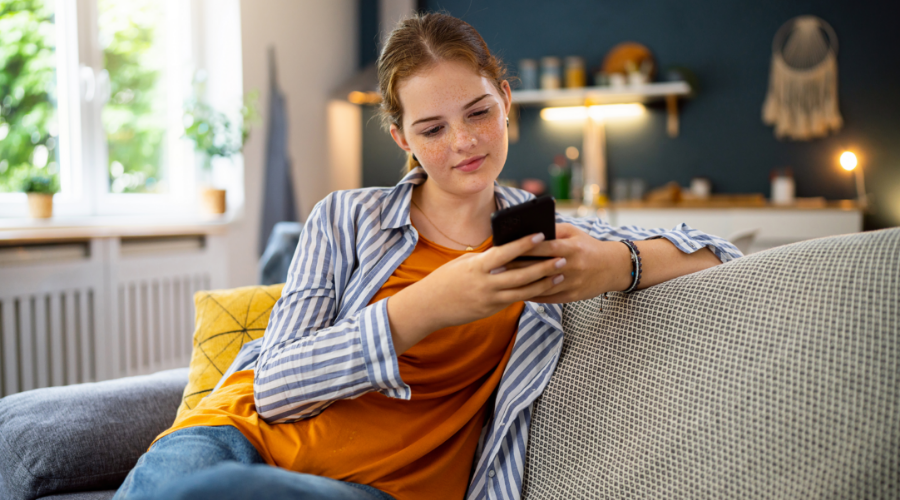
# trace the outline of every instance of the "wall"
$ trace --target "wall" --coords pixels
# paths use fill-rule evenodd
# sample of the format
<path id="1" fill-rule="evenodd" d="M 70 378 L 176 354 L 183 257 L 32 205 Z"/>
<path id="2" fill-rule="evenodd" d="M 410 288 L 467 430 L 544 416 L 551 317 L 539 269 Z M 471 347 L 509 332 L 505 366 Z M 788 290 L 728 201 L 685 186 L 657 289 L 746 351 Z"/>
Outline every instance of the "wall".
<path id="1" fill-rule="evenodd" d="M 895 89 L 900 77 L 895 51 L 900 45 L 900 30 L 896 30 L 895 8 L 891 2 L 794 1 L 724 2 L 713 0 L 692 0 L 687 2 L 586 0 L 552 2 L 500 0 L 443 0 L 425 2 L 429 10 L 443 10 L 472 24 L 483 36 L 491 50 L 503 58 L 514 72 L 518 59 L 573 55 L 584 56 L 590 69 L 599 65 L 607 51 L 618 42 L 633 40 L 649 46 L 662 69 L 677 64 L 693 69 L 700 81 L 698 97 L 682 106 L 680 137 L 672 139 L 665 134 L 665 110 L 657 107 L 642 121 L 607 125 L 609 177 L 643 177 L 651 187 L 673 180 L 686 186 L 694 175 L 710 177 L 717 192 L 762 192 L 769 196 L 769 173 L 772 168 L 791 166 L 797 181 L 797 195 L 842 199 L 856 196 L 852 176 L 841 170 L 836 161 L 843 148 L 855 148 L 864 165 L 868 190 L 874 194 L 877 214 L 866 218 L 866 228 L 900 226 L 900 125 L 896 118 L 900 109 L 900 94 Z M 759 118 L 768 83 L 772 38 L 784 21 L 801 14 L 816 14 L 832 24 L 839 38 L 839 98 L 845 126 L 837 135 L 801 143 L 778 141 Z M 581 147 L 581 128 L 541 122 L 534 107 L 523 109 L 520 142 L 511 145 L 504 176 L 516 179 L 535 177 L 548 181 L 547 165 L 568 146 Z M 393 180 L 400 169 L 391 139 L 371 120 L 369 109 L 364 116 L 364 186 Z"/>
<path id="2" fill-rule="evenodd" d="M 229 230 L 229 286 L 251 285 L 257 282 L 258 243 L 263 191 L 268 92 L 267 48 L 275 46 L 279 84 L 286 97 L 288 109 L 290 154 L 295 192 L 300 218 L 305 218 L 315 203 L 332 191 L 332 179 L 328 167 L 328 151 L 326 121 L 326 102 L 332 91 L 355 72 L 358 61 L 358 21 L 357 2 L 353 0 L 242 0 L 241 5 L 241 25 L 243 68 L 243 84 L 245 91 L 259 90 L 261 122 L 251 135 L 244 151 L 244 185 L 246 201 L 243 212 Z"/>

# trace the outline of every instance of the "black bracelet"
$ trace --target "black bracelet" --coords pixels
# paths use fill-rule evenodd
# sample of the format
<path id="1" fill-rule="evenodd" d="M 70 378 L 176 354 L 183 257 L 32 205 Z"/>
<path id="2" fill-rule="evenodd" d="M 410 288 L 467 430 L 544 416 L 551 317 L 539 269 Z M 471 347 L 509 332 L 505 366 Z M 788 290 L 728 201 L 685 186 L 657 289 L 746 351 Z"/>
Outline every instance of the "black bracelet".
<path id="1" fill-rule="evenodd" d="M 621 293 L 629 293 L 637 289 L 640 283 L 642 272 L 642 262 L 639 251 L 634 242 L 626 239 L 621 241 L 629 248 L 631 253 L 632 271 L 631 270 L 632 281 L 631 286 L 625 290 Z"/>

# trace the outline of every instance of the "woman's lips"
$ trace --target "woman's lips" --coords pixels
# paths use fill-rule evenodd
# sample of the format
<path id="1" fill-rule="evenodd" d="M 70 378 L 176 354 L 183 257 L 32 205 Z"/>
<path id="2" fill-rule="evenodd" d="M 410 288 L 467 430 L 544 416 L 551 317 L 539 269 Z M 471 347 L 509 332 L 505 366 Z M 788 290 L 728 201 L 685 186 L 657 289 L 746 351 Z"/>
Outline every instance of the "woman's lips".
<path id="1" fill-rule="evenodd" d="M 471 172 L 478 169 L 483 163 L 486 155 L 477 158 L 469 162 L 453 168 L 455 168 L 463 172 Z"/>

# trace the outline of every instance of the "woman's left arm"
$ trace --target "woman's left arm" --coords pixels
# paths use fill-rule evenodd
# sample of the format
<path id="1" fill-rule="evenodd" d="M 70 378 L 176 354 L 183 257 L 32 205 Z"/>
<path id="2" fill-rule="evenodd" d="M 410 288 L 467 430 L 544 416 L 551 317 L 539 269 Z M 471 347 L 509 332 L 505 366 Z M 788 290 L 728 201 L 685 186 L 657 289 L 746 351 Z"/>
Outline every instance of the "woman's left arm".
<path id="1" fill-rule="evenodd" d="M 565 258 L 565 263 L 559 270 L 565 279 L 541 297 L 535 298 L 534 302 L 559 303 L 589 299 L 606 292 L 626 290 L 632 284 L 630 248 L 621 241 L 627 239 L 633 241 L 640 252 L 642 263 L 641 289 L 681 276 L 702 270 L 741 257 L 741 253 L 735 246 L 721 238 L 706 234 L 682 224 L 670 230 L 660 229 L 645 229 L 634 226 L 614 227 L 599 218 L 571 218 L 557 215 L 557 239 L 544 242 L 527 254 Z"/>

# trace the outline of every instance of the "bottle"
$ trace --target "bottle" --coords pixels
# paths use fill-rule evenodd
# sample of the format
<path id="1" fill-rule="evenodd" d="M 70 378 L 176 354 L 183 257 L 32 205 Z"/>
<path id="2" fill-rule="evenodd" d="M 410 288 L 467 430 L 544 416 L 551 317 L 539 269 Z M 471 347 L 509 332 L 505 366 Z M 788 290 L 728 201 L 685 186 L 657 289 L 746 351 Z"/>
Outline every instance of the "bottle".
<path id="1" fill-rule="evenodd" d="M 567 166 L 565 156 L 561 155 L 556 155 L 554 163 L 549 166 L 550 176 L 550 192 L 553 197 L 559 200 L 568 199 L 570 195 L 570 172 Z"/>
<path id="2" fill-rule="evenodd" d="M 584 59 L 579 56 L 570 56 L 565 58 L 565 88 L 580 88 L 586 86 L 586 73 Z"/>
<path id="3" fill-rule="evenodd" d="M 570 195 L 570 199 L 579 200 L 583 197 L 583 169 L 581 163 L 576 161 L 571 164 Z"/>
<path id="4" fill-rule="evenodd" d="M 537 62 L 533 59 L 523 59 L 519 61 L 519 75 L 522 85 L 521 90 L 534 90 L 538 88 L 538 75 Z"/>
<path id="5" fill-rule="evenodd" d="M 561 86 L 561 76 L 560 61 L 558 57 L 548 56 L 541 59 L 542 72 L 541 73 L 541 89 L 547 90 L 554 89 L 559 89 Z"/>

